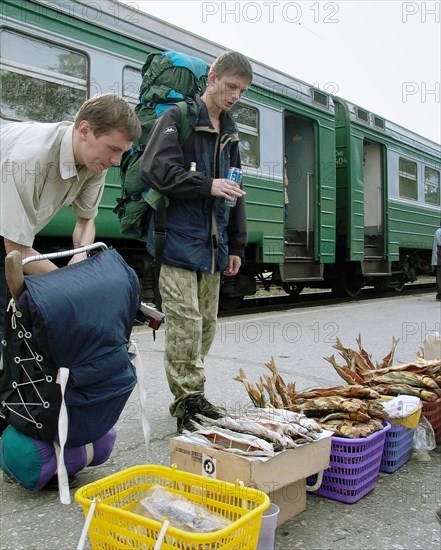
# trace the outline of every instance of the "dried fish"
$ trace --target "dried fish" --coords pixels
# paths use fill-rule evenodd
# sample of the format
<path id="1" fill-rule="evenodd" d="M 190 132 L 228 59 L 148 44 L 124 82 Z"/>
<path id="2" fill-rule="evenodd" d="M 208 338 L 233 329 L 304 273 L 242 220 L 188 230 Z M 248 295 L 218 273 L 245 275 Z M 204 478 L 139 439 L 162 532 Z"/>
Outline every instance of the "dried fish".
<path id="1" fill-rule="evenodd" d="M 265 402 L 264 393 L 259 389 L 252 385 L 247 378 L 242 368 L 239 369 L 239 375 L 233 378 L 234 380 L 239 381 L 243 383 L 253 403 L 257 407 L 265 407 Z"/>
<path id="2" fill-rule="evenodd" d="M 283 435 L 277 431 L 272 430 L 261 424 L 255 421 L 247 420 L 242 415 L 241 420 L 237 420 L 230 417 L 225 417 L 215 420 L 199 415 L 198 418 L 201 419 L 203 426 L 215 426 L 235 432 L 253 435 L 257 437 L 273 443 L 275 450 L 280 450 L 287 447 L 287 443 Z"/>
<path id="3" fill-rule="evenodd" d="M 364 379 L 359 375 L 351 370 L 347 367 L 342 366 L 338 365 L 335 359 L 335 355 L 329 357 L 325 357 L 325 361 L 326 360 L 331 363 L 340 376 L 349 384 L 353 385 L 354 384 L 360 385 L 364 385 L 365 383 Z"/>
<path id="4" fill-rule="evenodd" d="M 366 386 L 356 385 L 349 385 L 347 386 L 339 386 L 323 388 L 315 388 L 311 390 L 296 393 L 294 396 L 294 400 L 301 399 L 308 399 L 318 397 L 334 396 L 349 397 L 355 397 L 363 399 L 380 399 L 380 394 L 371 388 Z"/>
<path id="5" fill-rule="evenodd" d="M 192 436 L 200 437 L 209 442 L 212 447 L 220 449 L 237 454 L 252 456 L 274 456 L 275 452 L 272 444 L 265 440 L 248 434 L 240 433 L 214 426 L 207 428 L 200 426 L 195 433 L 194 431 Z"/>
<path id="6" fill-rule="evenodd" d="M 370 387 L 364 378 L 377 373 L 370 357 L 362 347 L 360 335 L 358 341 L 360 352 L 344 348 L 339 339 L 335 347 L 347 361 L 347 366 L 340 367 L 333 356 L 326 358 L 350 385 L 314 389 L 296 393 L 294 383 L 286 384 L 278 372 L 273 358 L 265 365 L 272 373 L 272 377 L 263 374 L 256 386 L 259 397 L 248 387 L 248 391 L 254 404 L 265 401 L 265 390 L 271 403 L 243 413 L 234 419 L 235 423 L 229 423 L 225 420 L 220 421 L 219 425 L 261 435 L 273 443 L 276 449 L 293 446 L 319 438 L 322 430 L 330 422 L 334 431 L 345 437 L 365 436 L 382 427 L 381 420 L 388 418 L 382 406 L 373 400 L 380 399 L 381 395 L 376 387 Z M 237 380 L 244 382 L 245 376 L 242 370 Z M 250 430 L 256 421 L 261 427 Z"/>
<path id="7" fill-rule="evenodd" d="M 289 407 L 291 403 L 290 391 L 280 375 L 277 370 L 273 357 L 272 356 L 269 362 L 270 363 L 266 363 L 266 367 L 272 371 L 273 375 L 273 379 L 275 387 L 283 402 L 284 407 Z"/>
<path id="8" fill-rule="evenodd" d="M 361 423 L 348 420 L 342 421 L 337 419 L 324 422 L 321 425 L 326 429 L 333 431 L 338 435 L 342 437 L 355 438 L 366 437 L 375 432 L 383 429 L 382 423 L 375 419 L 373 419 L 367 423 Z"/>
<path id="9" fill-rule="evenodd" d="M 382 404 L 378 402 L 367 402 L 368 409 L 368 413 L 371 418 L 377 418 L 381 420 L 387 420 L 389 417 L 388 413 L 385 410 Z"/>
<path id="10" fill-rule="evenodd" d="M 441 371 L 441 361 L 435 360 L 437 361 L 433 361 L 421 362 L 422 361 L 414 362 L 402 363 L 382 369 L 376 369 L 374 374 L 383 374 L 388 372 L 397 371 L 403 371 L 414 372 L 419 374 L 423 374 L 425 373 L 432 376 Z"/>
<path id="11" fill-rule="evenodd" d="M 377 364 L 377 369 L 387 368 L 388 367 L 392 365 L 395 352 L 398 342 L 399 344 L 399 339 L 395 339 L 393 336 L 392 341 L 392 346 L 391 350 L 387 356 L 383 358 L 382 362 L 378 365 Z"/>
<path id="12" fill-rule="evenodd" d="M 361 335 L 360 333 L 358 337 L 356 340 L 358 344 L 359 347 L 359 351 L 361 355 L 364 359 L 366 364 L 369 368 L 370 369 L 375 369 L 375 367 L 372 361 L 372 355 L 370 355 L 363 349 L 361 339 Z"/>
<path id="13" fill-rule="evenodd" d="M 256 384 L 256 386 L 261 394 L 262 395 L 262 399 L 260 407 L 264 407 L 268 405 L 270 405 L 269 404 L 265 398 L 265 389 L 261 379 L 259 379 L 259 380 Z"/>
<path id="14" fill-rule="evenodd" d="M 421 375 L 413 372 L 399 371 L 391 371 L 382 375 L 375 375 L 369 378 L 370 383 L 401 383 L 424 388 L 431 390 L 438 390 L 440 389 L 432 377 L 425 375 Z"/>
<path id="15" fill-rule="evenodd" d="M 368 414 L 358 411 L 359 412 L 346 413 L 342 412 L 338 412 L 332 413 L 318 420 L 321 422 L 325 422 L 329 420 L 336 419 L 345 419 L 352 420 L 358 422 L 363 422 L 367 423 L 372 419 Z"/>
<path id="16" fill-rule="evenodd" d="M 339 351 L 340 355 L 344 358 L 352 372 L 356 374 L 364 372 L 370 370 L 370 366 L 363 355 L 349 348 L 345 348 L 340 340 L 337 337 L 336 343 L 333 347 Z"/>
<path id="17" fill-rule="evenodd" d="M 264 374 L 264 380 L 263 384 L 266 389 L 268 393 L 270 398 L 270 402 L 274 407 L 279 408 L 284 408 L 284 403 L 282 398 L 278 392 L 275 384 L 272 378 Z"/>
<path id="18" fill-rule="evenodd" d="M 418 397 L 424 401 L 432 402 L 437 400 L 438 396 L 433 392 L 424 389 L 411 386 L 407 384 L 377 384 L 372 386 L 376 391 L 382 395 L 409 395 Z"/>
<path id="19" fill-rule="evenodd" d="M 321 416 L 323 412 L 335 412 L 339 411 L 350 412 L 367 412 L 367 405 L 362 401 L 358 399 L 350 399 L 337 396 L 330 396 L 328 397 L 323 397 L 305 400 L 298 400 L 291 409 L 294 407 L 296 411 L 302 412 L 308 416 Z"/>
<path id="20" fill-rule="evenodd" d="M 231 521 L 219 514 L 211 511 L 206 507 L 201 504 L 191 501 L 181 495 L 172 493 L 163 487 L 158 485 L 153 485 L 148 491 L 144 499 L 141 500 L 133 510 L 133 512 L 161 522 L 165 516 L 170 522 L 171 526 L 176 527 L 182 530 L 198 533 L 206 533 L 223 529 L 231 525 Z"/>
<path id="21" fill-rule="evenodd" d="M 354 427 L 354 423 L 350 421 L 344 421 L 338 419 L 334 420 L 330 420 L 321 424 L 323 428 L 332 431 L 337 435 L 343 437 L 354 438 L 358 438 L 361 436 L 361 432 L 356 428 Z"/>

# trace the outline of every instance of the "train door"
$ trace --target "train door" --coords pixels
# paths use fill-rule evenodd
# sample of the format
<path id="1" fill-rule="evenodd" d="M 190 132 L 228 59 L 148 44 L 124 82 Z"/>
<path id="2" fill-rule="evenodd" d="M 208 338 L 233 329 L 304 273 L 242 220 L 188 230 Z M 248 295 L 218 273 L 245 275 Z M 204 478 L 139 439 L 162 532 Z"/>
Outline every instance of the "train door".
<path id="1" fill-rule="evenodd" d="M 285 259 L 314 258 L 314 250 L 315 206 L 316 201 L 315 190 L 315 156 L 314 121 L 288 113 L 285 116 L 285 164 L 288 183 L 286 190 L 288 201 L 285 212 Z"/>
<path id="2" fill-rule="evenodd" d="M 382 260 L 384 256 L 384 193 L 383 160 L 383 148 L 380 144 L 365 139 L 363 142 L 363 176 L 364 198 L 364 250 L 365 268 L 370 272 L 369 263 L 375 272 L 378 268 L 378 262 Z"/>

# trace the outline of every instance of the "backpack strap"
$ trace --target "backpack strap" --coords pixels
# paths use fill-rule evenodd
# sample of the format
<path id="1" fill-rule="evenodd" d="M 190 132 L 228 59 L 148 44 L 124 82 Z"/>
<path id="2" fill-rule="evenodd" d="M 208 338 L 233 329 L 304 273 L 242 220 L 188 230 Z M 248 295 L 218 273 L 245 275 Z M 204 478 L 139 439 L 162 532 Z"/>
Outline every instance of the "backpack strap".
<path id="1" fill-rule="evenodd" d="M 158 202 L 158 204 L 154 218 L 155 222 L 154 231 L 154 244 L 155 248 L 154 265 L 154 285 L 155 305 L 158 310 L 162 312 L 162 298 L 159 289 L 159 279 L 163 256 L 163 252 L 165 241 L 166 227 L 165 229 L 166 217 L 166 203 L 165 198 L 167 197 L 162 196 L 162 200 Z"/>
<path id="2" fill-rule="evenodd" d="M 187 101 L 176 102 L 176 105 L 179 109 L 181 113 L 181 125 L 179 129 L 179 142 L 182 147 L 186 141 L 187 141 L 196 125 L 200 109 L 196 101 L 189 102 Z"/>

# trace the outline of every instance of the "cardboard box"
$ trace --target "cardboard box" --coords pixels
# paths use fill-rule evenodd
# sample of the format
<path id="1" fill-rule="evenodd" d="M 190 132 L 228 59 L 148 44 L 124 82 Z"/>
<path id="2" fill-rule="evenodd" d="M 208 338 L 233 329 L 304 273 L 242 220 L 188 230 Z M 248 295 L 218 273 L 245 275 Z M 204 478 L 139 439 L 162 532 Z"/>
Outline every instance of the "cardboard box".
<path id="1" fill-rule="evenodd" d="M 272 501 L 281 508 L 278 525 L 306 509 L 306 478 L 329 467 L 329 463 L 331 447 L 331 432 L 325 432 L 320 440 L 292 449 L 281 452 L 270 458 L 251 457 L 238 455 L 209 447 L 186 436 L 175 437 L 171 441 L 171 464 L 175 464 L 181 470 L 211 478 L 219 479 L 234 483 L 239 480 L 248 486 L 260 489 L 269 495 Z"/>
<path id="2" fill-rule="evenodd" d="M 306 510 L 306 479 L 302 479 L 278 489 L 269 494 L 271 502 L 279 506 L 280 510 L 277 524 L 278 526 L 302 512 Z"/>

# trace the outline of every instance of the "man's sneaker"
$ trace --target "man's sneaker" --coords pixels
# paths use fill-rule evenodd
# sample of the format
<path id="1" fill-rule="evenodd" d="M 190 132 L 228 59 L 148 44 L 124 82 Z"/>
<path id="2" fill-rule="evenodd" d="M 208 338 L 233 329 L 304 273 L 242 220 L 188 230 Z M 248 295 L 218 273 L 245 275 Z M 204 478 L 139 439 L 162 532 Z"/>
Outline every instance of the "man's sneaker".
<path id="1" fill-rule="evenodd" d="M 187 398 L 185 402 L 186 409 L 190 415 L 202 415 L 214 419 L 218 419 L 223 417 L 227 414 L 223 410 L 217 407 L 212 404 L 202 395 L 197 395 Z"/>
<path id="2" fill-rule="evenodd" d="M 178 434 L 182 434 L 184 430 L 185 431 L 193 432 L 197 429 L 193 422 L 192 423 L 193 418 L 196 422 L 198 420 L 190 414 L 186 413 L 183 417 L 178 417 L 177 420 L 177 430 Z"/>

